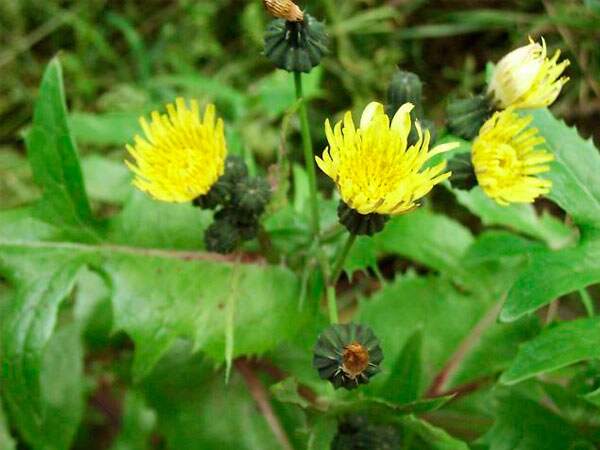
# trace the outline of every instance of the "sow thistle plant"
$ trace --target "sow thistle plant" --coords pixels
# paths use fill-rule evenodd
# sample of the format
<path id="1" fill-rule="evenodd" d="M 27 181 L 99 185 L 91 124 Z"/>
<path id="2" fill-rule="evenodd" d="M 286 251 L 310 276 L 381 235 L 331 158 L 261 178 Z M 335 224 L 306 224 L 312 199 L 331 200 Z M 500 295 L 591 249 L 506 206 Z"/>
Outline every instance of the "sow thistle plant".
<path id="1" fill-rule="evenodd" d="M 0 274 L 11 287 L 0 291 L 0 450 L 16 449 L 10 431 L 33 450 L 62 450 L 86 448 L 86 394 L 91 407 L 126 390 L 121 430 L 114 447 L 182 450 L 211 448 L 412 449 L 467 449 L 466 439 L 481 449 L 528 445 L 532 448 L 596 448 L 600 431 L 599 319 L 587 287 L 600 281 L 600 187 L 600 157 L 596 148 L 547 112 L 568 79 L 558 49 L 550 58 L 544 38 L 510 52 L 495 65 L 484 93 L 449 103 L 445 120 L 434 120 L 424 106 L 425 86 L 418 75 L 398 68 L 380 91 L 388 93 L 384 101 L 374 98 L 348 108 L 340 115 L 326 109 L 312 117 L 305 81 L 333 52 L 328 30 L 340 45 L 339 31 L 290 0 L 262 0 L 272 19 L 265 31 L 263 60 L 286 72 L 295 100 L 282 117 L 298 129 L 282 126 L 282 147 L 276 167 L 266 170 L 230 134 L 240 123 L 218 110 L 219 100 L 178 97 L 139 119 L 140 130 L 122 143 L 124 158 L 108 166 L 133 186 L 121 203 L 105 209 L 115 216 L 96 218 L 98 198 L 90 202 L 69 124 L 59 62 L 53 59 L 45 73 L 27 143 L 33 174 L 43 193 L 39 202 L 25 209 L 0 213 Z M 558 300 L 577 292 L 588 317 L 560 318 Z M 539 214 L 532 204 L 541 198 L 563 210 L 568 219 Z M 116 188 L 107 173 L 102 192 Z M 584 414 L 567 414 L 575 404 Z M 102 335 L 85 349 L 90 335 Z M 485 416 L 471 415 L 471 410 L 486 411 Z"/>

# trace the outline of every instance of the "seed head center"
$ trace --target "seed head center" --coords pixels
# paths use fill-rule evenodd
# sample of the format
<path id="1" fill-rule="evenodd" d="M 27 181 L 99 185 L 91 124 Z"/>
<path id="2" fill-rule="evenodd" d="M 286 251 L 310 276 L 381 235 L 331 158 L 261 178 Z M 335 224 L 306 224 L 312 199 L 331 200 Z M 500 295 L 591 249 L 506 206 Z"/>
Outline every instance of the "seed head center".
<path id="1" fill-rule="evenodd" d="M 368 367 L 369 361 L 369 351 L 359 343 L 355 342 L 345 346 L 343 353 L 343 364 L 342 368 L 346 374 L 353 378 L 359 375 Z"/>

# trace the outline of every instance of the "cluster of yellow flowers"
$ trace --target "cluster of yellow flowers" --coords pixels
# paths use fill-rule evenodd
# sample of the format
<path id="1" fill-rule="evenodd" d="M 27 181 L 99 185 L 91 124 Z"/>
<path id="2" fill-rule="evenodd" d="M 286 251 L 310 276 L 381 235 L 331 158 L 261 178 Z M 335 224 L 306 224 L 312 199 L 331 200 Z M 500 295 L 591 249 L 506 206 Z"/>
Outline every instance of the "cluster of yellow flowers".
<path id="1" fill-rule="evenodd" d="M 557 63 L 561 52 L 557 51 L 551 59 L 547 57 L 546 44 L 542 38 L 542 45 L 530 39 L 530 43 L 511 52 L 502 58 L 496 66 L 489 84 L 488 92 L 493 98 L 497 106 L 504 109 L 494 114 L 482 127 L 472 146 L 472 160 L 478 183 L 486 194 L 501 205 L 517 202 L 532 203 L 538 196 L 548 193 L 551 188 L 551 181 L 536 176 L 550 170 L 549 162 L 553 160 L 553 156 L 543 147 L 545 140 L 539 136 L 537 128 L 527 128 L 532 120 L 531 116 L 520 117 L 514 110 L 528 108 L 539 108 L 549 106 L 558 96 L 562 87 L 569 79 L 561 74 L 569 64 L 568 60 Z"/>
<path id="2" fill-rule="evenodd" d="M 429 149 L 430 135 L 428 129 L 423 132 L 418 122 L 412 123 L 410 115 L 413 105 L 409 103 L 402 105 L 390 120 L 380 103 L 372 102 L 365 108 L 357 129 L 349 112 L 332 128 L 328 119 L 324 125 L 329 145 L 316 161 L 321 170 L 334 181 L 344 202 L 360 214 L 398 215 L 418 207 L 418 201 L 437 184 L 449 178 L 452 173 L 444 171 L 447 163 L 429 164 L 431 157 L 454 148 L 459 144 L 449 143 Z M 541 44 L 533 42 L 508 54 L 497 64 L 489 85 L 489 93 L 502 111 L 496 112 L 482 127 L 472 146 L 472 160 L 478 183 L 487 195 L 503 205 L 515 202 L 532 202 L 537 196 L 550 192 L 551 182 L 536 176 L 548 170 L 552 155 L 541 146 L 544 142 L 537 129 L 528 127 L 532 117 L 521 117 L 515 109 L 545 107 L 553 102 L 568 78 L 560 76 L 568 64 L 568 59 L 558 64 L 559 52 L 548 59 L 544 40 Z M 224 171 L 224 162 L 227 153 L 222 120 L 215 118 L 215 105 L 208 105 L 201 121 L 197 101 L 192 101 L 189 106 L 179 97 L 174 104 L 167 105 L 167 116 L 153 111 L 150 124 L 142 117 L 140 121 L 145 137 L 136 136 L 134 145 L 127 147 L 135 162 L 127 164 L 135 174 L 134 185 L 159 200 L 177 202 L 189 201 L 208 192 Z M 418 141 L 409 146 L 408 137 L 413 125 L 418 133 Z"/>

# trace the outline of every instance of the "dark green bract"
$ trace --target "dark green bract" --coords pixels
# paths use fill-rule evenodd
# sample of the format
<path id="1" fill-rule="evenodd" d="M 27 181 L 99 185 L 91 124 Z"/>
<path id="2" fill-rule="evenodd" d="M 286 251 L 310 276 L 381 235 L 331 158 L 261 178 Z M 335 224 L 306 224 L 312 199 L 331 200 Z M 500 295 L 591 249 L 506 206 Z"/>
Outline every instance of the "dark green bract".
<path id="1" fill-rule="evenodd" d="M 378 341 L 373 332 L 369 327 L 352 323 L 332 325 L 325 329 L 319 337 L 314 350 L 313 365 L 318 371 L 321 378 L 329 380 L 336 389 L 343 387 L 349 390 L 357 388 L 361 384 L 367 384 L 371 378 L 380 371 L 379 365 L 383 359 L 383 354 Z M 365 369 L 356 376 L 351 376 L 344 368 L 344 351 L 350 344 L 358 344 L 368 351 L 368 363 Z"/>
<path id="2" fill-rule="evenodd" d="M 472 139 L 477 136 L 481 127 L 487 119 L 491 117 L 493 110 L 489 97 L 485 95 L 477 95 L 470 98 L 464 99 L 459 99 L 449 102 L 447 107 L 448 123 L 448 127 L 452 133 L 465 139 Z"/>
<path id="3" fill-rule="evenodd" d="M 350 233 L 357 235 L 368 235 L 370 236 L 383 230 L 385 223 L 389 220 L 389 216 L 375 213 L 367 214 L 361 214 L 347 205 L 342 201 L 340 201 L 337 211 L 338 218 L 341 224 L 345 226 Z"/>
<path id="4" fill-rule="evenodd" d="M 320 63 L 322 57 L 328 53 L 328 46 L 329 40 L 323 24 L 310 15 L 305 13 L 303 22 L 291 22 L 280 19 L 273 20 L 269 25 L 265 34 L 265 46 L 264 53 L 275 66 L 290 72 L 308 72 Z"/>
<path id="5" fill-rule="evenodd" d="M 449 160 L 447 168 L 452 172 L 450 180 L 452 187 L 463 190 L 469 190 L 477 185 L 477 180 L 471 160 L 471 152 L 456 155 L 451 159 Z"/>

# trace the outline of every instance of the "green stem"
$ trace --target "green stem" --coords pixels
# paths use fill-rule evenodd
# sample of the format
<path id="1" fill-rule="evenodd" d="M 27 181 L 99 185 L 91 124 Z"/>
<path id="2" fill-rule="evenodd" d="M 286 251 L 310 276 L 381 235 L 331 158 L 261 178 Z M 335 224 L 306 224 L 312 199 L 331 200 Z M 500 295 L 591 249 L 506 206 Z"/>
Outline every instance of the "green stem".
<path id="1" fill-rule="evenodd" d="M 593 317 L 595 314 L 593 301 L 589 293 L 586 288 L 583 288 L 579 290 L 580 297 L 583 304 L 589 317 Z"/>
<path id="2" fill-rule="evenodd" d="M 296 97 L 300 102 L 299 107 L 299 115 L 301 126 L 301 134 L 302 138 L 305 163 L 307 173 L 309 181 L 309 188 L 312 218 L 312 229 L 314 236 L 318 237 L 320 232 L 316 177 L 315 160 L 310 132 L 306 103 L 303 96 L 302 80 L 300 72 L 294 72 L 294 78 Z"/>
<path id="3" fill-rule="evenodd" d="M 342 250 L 337 259 L 333 272 L 331 279 L 329 280 L 329 284 L 335 286 L 340 275 L 343 269 L 343 266 L 347 256 L 356 239 L 357 235 L 352 233 L 350 233 L 346 242 Z"/>
<path id="4" fill-rule="evenodd" d="M 328 312 L 331 324 L 335 324 L 339 322 L 338 316 L 336 296 L 335 287 L 334 285 L 328 285 L 326 288 L 327 300 Z"/>

